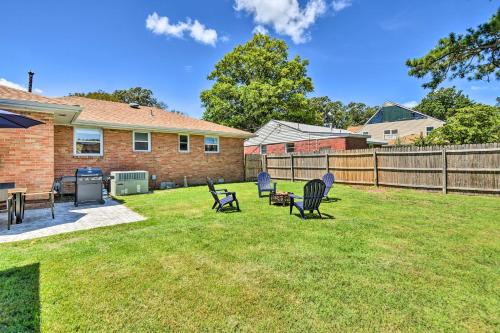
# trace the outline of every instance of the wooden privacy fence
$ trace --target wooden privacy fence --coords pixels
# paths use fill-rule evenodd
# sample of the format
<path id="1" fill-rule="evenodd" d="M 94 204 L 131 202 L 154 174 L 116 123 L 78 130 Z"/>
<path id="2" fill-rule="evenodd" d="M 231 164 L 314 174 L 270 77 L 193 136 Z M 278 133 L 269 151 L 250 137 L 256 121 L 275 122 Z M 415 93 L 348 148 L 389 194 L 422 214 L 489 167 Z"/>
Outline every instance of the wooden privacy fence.
<path id="1" fill-rule="evenodd" d="M 321 177 L 327 172 L 333 172 L 338 183 L 383 186 L 393 186 L 436 190 L 460 192 L 480 192 L 496 194 L 500 194 L 500 143 L 490 144 L 420 147 L 410 146 L 386 148 L 339 151 L 326 154 L 251 155 L 245 155 L 246 180 L 254 180 L 260 171 L 265 170 L 275 179 L 298 180 L 308 180 Z"/>

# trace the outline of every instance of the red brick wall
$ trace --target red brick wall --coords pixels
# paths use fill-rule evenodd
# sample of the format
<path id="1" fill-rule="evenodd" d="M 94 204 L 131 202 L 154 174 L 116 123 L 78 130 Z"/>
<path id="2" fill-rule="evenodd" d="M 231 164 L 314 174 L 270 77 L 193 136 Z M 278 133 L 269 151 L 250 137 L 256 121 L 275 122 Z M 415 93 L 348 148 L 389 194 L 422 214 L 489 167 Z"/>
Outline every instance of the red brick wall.
<path id="1" fill-rule="evenodd" d="M 319 152 L 323 148 L 328 148 L 331 150 L 338 150 L 359 149 L 368 148 L 365 138 L 360 138 L 350 137 L 344 138 L 333 138 L 296 141 L 294 147 L 294 151 L 302 153 L 311 152 Z M 278 143 L 276 144 L 267 144 L 267 154 L 285 154 L 285 143 Z M 245 154 L 259 154 L 261 149 L 257 146 L 247 146 L 245 149 Z"/>
<path id="2" fill-rule="evenodd" d="M 151 133 L 152 152 L 134 152 L 132 145 L 132 131 L 103 129 L 104 155 L 101 157 L 73 157 L 73 128 L 68 126 L 55 126 L 55 176 L 74 175 L 75 169 L 79 167 L 94 166 L 102 168 L 104 173 L 108 174 L 112 171 L 145 170 L 157 176 L 157 185 L 162 181 L 174 181 L 182 186 L 185 175 L 189 184 L 204 183 L 207 177 L 216 178 L 222 177 L 227 181 L 242 181 L 244 176 L 243 155 L 243 139 L 220 137 L 220 153 L 204 153 L 204 136 L 190 135 L 190 153 L 178 153 L 178 135 L 166 133 Z"/>
<path id="3" fill-rule="evenodd" d="M 26 187 L 29 192 L 37 192 L 50 190 L 54 179 L 54 138 L 53 115 L 49 114 L 32 112 L 14 112 L 25 115 L 31 118 L 39 120 L 45 123 L 45 124 L 35 126 L 28 129 L 0 129 L 0 182 L 15 182 L 17 187 Z"/>

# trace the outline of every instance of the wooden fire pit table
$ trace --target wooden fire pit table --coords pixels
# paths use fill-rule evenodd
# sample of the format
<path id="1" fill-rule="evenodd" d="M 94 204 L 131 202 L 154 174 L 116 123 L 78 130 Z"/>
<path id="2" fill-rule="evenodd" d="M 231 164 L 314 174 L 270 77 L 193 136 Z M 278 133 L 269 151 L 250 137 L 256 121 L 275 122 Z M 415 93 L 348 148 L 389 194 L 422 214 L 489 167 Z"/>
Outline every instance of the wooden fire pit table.
<path id="1" fill-rule="evenodd" d="M 271 192 L 269 196 L 269 204 L 278 204 L 284 206 L 288 206 L 290 202 L 290 197 L 288 196 L 292 193 L 288 192 Z"/>

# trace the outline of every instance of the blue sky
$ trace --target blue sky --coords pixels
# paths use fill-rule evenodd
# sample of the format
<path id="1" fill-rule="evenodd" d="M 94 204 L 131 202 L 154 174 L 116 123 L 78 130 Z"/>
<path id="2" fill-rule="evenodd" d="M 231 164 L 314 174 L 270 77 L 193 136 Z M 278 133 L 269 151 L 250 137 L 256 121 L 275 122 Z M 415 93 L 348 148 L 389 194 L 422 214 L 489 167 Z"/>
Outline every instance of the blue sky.
<path id="1" fill-rule="evenodd" d="M 488 20 L 496 9 L 497 2 L 485 0 L 426 0 L 412 1 L 390 0 L 313 0 L 303 1 L 289 0 L 137 1 L 36 1 L 2 0 L 0 14 L 0 81 L 26 86 L 28 69 L 36 72 L 34 86 L 48 96 L 61 96 L 69 93 L 101 89 L 109 91 L 137 86 L 148 87 L 170 107 L 183 111 L 192 116 L 200 117 L 203 111 L 200 105 L 199 92 L 212 84 L 205 78 L 216 62 L 236 45 L 247 41 L 256 27 L 285 40 L 290 47 L 290 56 L 299 55 L 310 61 L 308 73 L 313 79 L 315 90 L 312 96 L 326 95 L 335 100 L 364 102 L 370 105 L 379 105 L 387 100 L 403 103 L 418 101 L 427 93 L 421 86 L 423 81 L 407 76 L 406 58 L 424 55 L 442 37 L 453 31 L 461 32 Z M 500 93 L 500 84 L 494 81 L 489 83 L 463 81 L 446 82 L 445 86 L 455 85 L 477 101 L 493 104 Z"/>

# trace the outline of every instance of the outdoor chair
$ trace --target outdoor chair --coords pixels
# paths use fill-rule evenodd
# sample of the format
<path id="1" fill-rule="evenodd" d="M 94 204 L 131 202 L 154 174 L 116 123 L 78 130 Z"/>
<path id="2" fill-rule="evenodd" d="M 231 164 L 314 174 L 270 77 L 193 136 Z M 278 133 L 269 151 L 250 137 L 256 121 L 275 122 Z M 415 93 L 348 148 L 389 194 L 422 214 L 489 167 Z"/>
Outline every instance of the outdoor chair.
<path id="1" fill-rule="evenodd" d="M 207 178 L 207 184 L 209 188 L 209 192 L 213 195 L 214 203 L 212 209 L 216 208 L 216 213 L 220 212 L 225 205 L 230 205 L 228 206 L 234 207 L 233 203 L 237 204 L 236 205 L 237 211 L 240 211 L 239 203 L 236 197 L 236 192 L 230 192 L 226 189 L 220 189 L 216 190 L 214 184 L 212 180 Z M 226 195 L 221 199 L 218 195 Z"/>
<path id="2" fill-rule="evenodd" d="M 258 188 L 259 199 L 261 196 L 262 198 L 262 192 L 265 192 L 276 193 L 276 184 L 275 182 L 271 182 L 271 176 L 266 172 L 260 172 L 258 175 L 256 184 Z"/>
<path id="3" fill-rule="evenodd" d="M 329 200 L 328 195 L 329 192 L 334 183 L 335 179 L 335 176 L 331 173 L 326 173 L 322 178 L 322 179 L 326 186 L 324 194 L 324 198 L 328 200 Z"/>
<path id="4" fill-rule="evenodd" d="M 10 227 L 14 218 L 14 203 L 12 195 L 8 195 L 8 188 L 4 188 L 6 189 L 0 189 L 0 202 L 5 202 L 5 211 L 7 214 L 7 229 L 10 230 Z M 13 188 L 16 185 L 12 185 Z"/>
<path id="5" fill-rule="evenodd" d="M 306 183 L 304 187 L 304 195 L 303 197 L 290 194 L 290 214 L 292 214 L 293 207 L 296 207 L 299 211 L 302 219 L 305 219 L 305 211 L 312 213 L 316 210 L 321 218 L 322 218 L 319 208 L 324 195 L 326 186 L 324 182 L 318 179 L 314 179 Z M 301 201 L 297 201 L 294 199 L 304 199 Z"/>
<path id="6" fill-rule="evenodd" d="M 50 191 L 43 192 L 25 193 L 23 194 L 22 216 L 24 219 L 24 213 L 26 204 L 33 204 L 38 206 L 44 204 L 48 204 L 51 210 L 52 218 L 53 220 L 55 217 L 54 209 L 55 207 L 54 200 L 55 190 L 57 187 L 57 181 L 54 182 Z"/>

